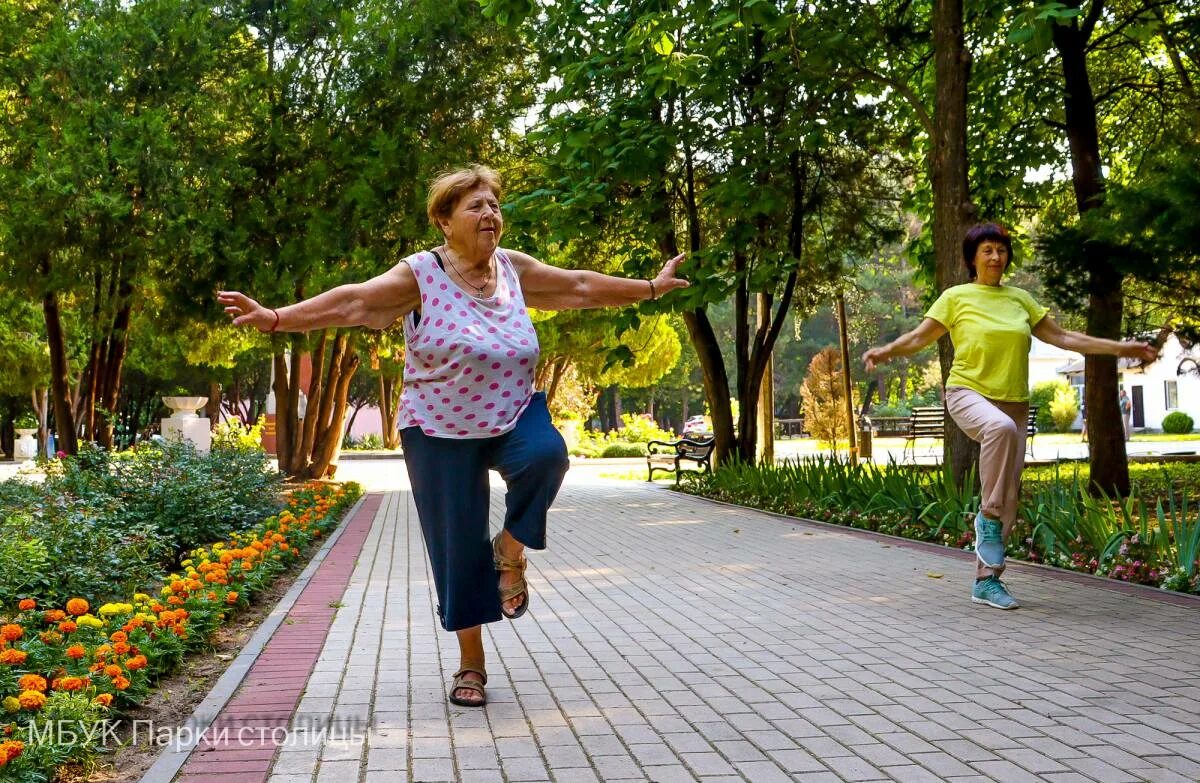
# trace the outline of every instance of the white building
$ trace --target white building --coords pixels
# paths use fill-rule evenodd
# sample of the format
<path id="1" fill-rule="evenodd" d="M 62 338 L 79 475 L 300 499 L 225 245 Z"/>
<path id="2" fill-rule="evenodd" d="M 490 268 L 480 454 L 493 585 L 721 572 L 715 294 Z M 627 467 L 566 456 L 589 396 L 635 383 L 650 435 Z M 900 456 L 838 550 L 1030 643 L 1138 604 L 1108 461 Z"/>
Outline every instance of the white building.
<path id="1" fill-rule="evenodd" d="M 1143 367 L 1135 360 L 1119 359 L 1119 386 L 1125 389 L 1132 403 L 1132 425 L 1135 430 L 1159 431 L 1164 417 L 1172 411 L 1179 410 L 1188 414 L 1200 426 L 1200 347 L 1182 344 L 1174 333 L 1167 338 L 1156 361 Z M 1057 371 L 1082 392 L 1083 376 L 1083 358 L 1075 354 L 1075 358 Z M 1033 381 L 1033 363 L 1031 358 L 1031 384 Z"/>

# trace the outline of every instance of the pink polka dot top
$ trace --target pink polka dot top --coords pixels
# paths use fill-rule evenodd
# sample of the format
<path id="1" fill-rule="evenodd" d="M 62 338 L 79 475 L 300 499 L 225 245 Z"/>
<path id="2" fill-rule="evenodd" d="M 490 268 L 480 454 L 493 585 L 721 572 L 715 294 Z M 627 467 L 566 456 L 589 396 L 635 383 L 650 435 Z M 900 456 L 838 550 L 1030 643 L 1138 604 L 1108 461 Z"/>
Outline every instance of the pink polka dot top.
<path id="1" fill-rule="evenodd" d="M 511 431 L 530 400 L 540 351 L 537 336 L 524 302 L 516 271 L 506 254 L 498 250 L 495 255 L 497 280 L 493 296 L 479 299 L 464 291 L 443 271 L 432 252 L 420 252 L 405 259 L 417 278 L 421 297 L 419 321 L 412 313 L 404 319 L 406 354 L 398 427 L 419 426 L 427 436 L 450 438 L 489 438 Z"/>

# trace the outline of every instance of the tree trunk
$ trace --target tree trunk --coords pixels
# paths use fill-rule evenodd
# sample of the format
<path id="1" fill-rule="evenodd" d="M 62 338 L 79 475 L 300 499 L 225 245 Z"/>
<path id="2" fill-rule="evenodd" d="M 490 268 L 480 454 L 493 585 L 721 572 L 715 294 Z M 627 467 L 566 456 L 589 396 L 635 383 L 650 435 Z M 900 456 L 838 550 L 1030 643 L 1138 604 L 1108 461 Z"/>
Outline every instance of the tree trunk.
<path id="1" fill-rule="evenodd" d="M 307 405 L 303 425 L 303 432 L 300 449 L 302 454 L 309 455 L 313 453 L 317 427 L 323 420 L 313 415 L 313 411 L 321 408 L 327 389 L 323 382 L 323 372 L 326 349 L 328 338 L 328 331 L 323 329 L 311 359 L 312 374 L 307 395 Z"/>
<path id="2" fill-rule="evenodd" d="M 280 471 L 289 475 L 296 475 L 293 466 L 297 449 L 293 448 L 294 414 L 295 408 L 290 405 L 289 382 L 282 342 L 275 345 L 277 352 L 273 354 L 274 380 L 273 387 L 276 403 L 276 452 Z"/>
<path id="3" fill-rule="evenodd" d="M 856 463 L 858 456 L 857 441 L 852 390 L 851 369 L 848 342 L 848 328 L 844 293 L 839 291 L 836 298 L 839 334 L 839 354 L 842 366 L 842 392 L 844 396 L 844 412 L 846 424 L 849 459 L 850 463 Z"/>
<path id="4" fill-rule="evenodd" d="M 348 401 L 349 387 L 360 360 L 353 346 L 354 334 L 346 330 L 339 330 L 334 342 L 334 349 L 330 361 L 329 372 L 325 382 L 317 425 L 318 429 L 311 460 L 303 472 L 306 478 L 323 478 L 332 475 L 331 465 L 340 450 L 343 430 L 342 426 Z"/>
<path id="5" fill-rule="evenodd" d="M 971 57 L 965 46 L 962 0 L 934 0 L 933 25 L 935 56 L 935 117 L 930 169 L 934 201 L 933 237 L 936 262 L 935 280 L 939 291 L 967 281 L 967 273 L 961 259 L 961 242 L 966 229 L 975 219 L 976 209 L 970 198 L 966 136 L 968 81 Z M 943 459 L 960 487 L 978 459 L 979 446 L 965 435 L 950 416 L 946 415 Z M 938 349 L 943 387 L 953 362 L 954 350 L 948 335 L 939 340 Z"/>
<path id="6" fill-rule="evenodd" d="M 78 451 L 75 420 L 71 407 L 69 380 L 69 369 L 65 334 L 63 330 L 57 294 L 51 289 L 43 295 L 42 304 L 50 355 L 51 391 L 56 430 L 58 434 L 57 449 L 71 456 Z M 48 279 L 50 275 L 50 258 L 43 258 L 40 264 L 44 278 Z"/>
<path id="7" fill-rule="evenodd" d="M 131 317 L 133 286 L 129 280 L 123 279 L 118 287 L 119 307 L 113 321 L 111 330 L 107 338 L 106 350 L 102 357 L 102 372 L 100 378 L 99 401 L 101 408 L 105 413 L 105 421 L 98 434 L 98 439 L 102 446 L 110 449 L 113 445 L 113 436 L 122 384 L 123 363 L 127 352 L 129 337 L 128 331 Z"/>
<path id="8" fill-rule="evenodd" d="M 382 372 L 379 377 L 379 395 L 384 447 L 388 449 L 396 449 L 399 445 L 400 438 L 397 428 L 399 398 L 399 384 L 396 379 L 387 377 Z"/>
<path id="9" fill-rule="evenodd" d="M 1087 35 L 1074 18 L 1053 26 L 1053 41 L 1061 59 L 1064 81 L 1064 106 L 1067 137 L 1071 156 L 1073 189 L 1080 215 L 1103 204 L 1105 185 L 1103 177 L 1094 94 L 1090 84 L 1086 58 Z M 1130 484 L 1123 426 L 1118 402 L 1119 386 L 1116 356 L 1086 355 L 1085 360 L 1085 403 L 1087 407 L 1091 488 L 1124 496 L 1130 492 Z M 1082 248 L 1088 272 L 1089 307 L 1087 317 L 1087 334 L 1108 339 L 1120 339 L 1123 314 L 1123 278 L 1103 251 L 1091 246 Z M 1078 2 L 1067 3 L 1078 8 Z"/>

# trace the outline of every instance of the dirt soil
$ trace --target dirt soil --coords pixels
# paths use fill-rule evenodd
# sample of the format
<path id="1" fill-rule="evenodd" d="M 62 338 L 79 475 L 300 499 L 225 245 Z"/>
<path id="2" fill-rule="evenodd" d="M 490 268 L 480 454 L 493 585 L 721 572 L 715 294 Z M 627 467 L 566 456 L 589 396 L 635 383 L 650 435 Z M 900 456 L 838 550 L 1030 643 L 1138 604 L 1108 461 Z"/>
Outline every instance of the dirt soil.
<path id="1" fill-rule="evenodd" d="M 151 721 L 158 727 L 182 725 L 203 700 L 261 623 L 290 588 L 311 557 L 297 563 L 277 578 L 271 586 L 257 597 L 254 605 L 244 610 L 218 629 L 211 640 L 211 649 L 187 657 L 176 671 L 158 682 L 145 703 L 123 715 L 117 735 L 123 744 L 110 750 L 112 754 L 99 757 L 97 763 L 87 770 L 78 764 L 61 768 L 54 783 L 132 783 L 139 780 L 155 761 L 161 748 L 148 742 L 146 724 L 141 724 L 138 746 L 131 745 L 134 721 Z"/>

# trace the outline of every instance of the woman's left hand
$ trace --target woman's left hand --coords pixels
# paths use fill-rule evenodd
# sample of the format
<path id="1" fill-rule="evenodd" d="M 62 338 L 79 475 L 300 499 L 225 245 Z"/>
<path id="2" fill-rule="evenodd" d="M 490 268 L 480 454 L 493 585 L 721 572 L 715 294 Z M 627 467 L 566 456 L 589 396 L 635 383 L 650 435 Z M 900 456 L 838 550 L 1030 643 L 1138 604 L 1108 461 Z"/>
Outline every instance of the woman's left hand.
<path id="1" fill-rule="evenodd" d="M 1128 342 L 1122 344 L 1122 348 L 1120 352 L 1120 356 L 1130 358 L 1137 359 L 1147 364 L 1151 363 L 1157 359 L 1159 352 L 1158 348 L 1150 343 L 1142 342 Z"/>
<path id="2" fill-rule="evenodd" d="M 661 297 L 673 290 L 689 287 L 690 282 L 677 276 L 677 268 L 684 260 L 687 254 L 681 254 L 666 262 L 663 267 L 653 281 L 656 294 Z"/>

